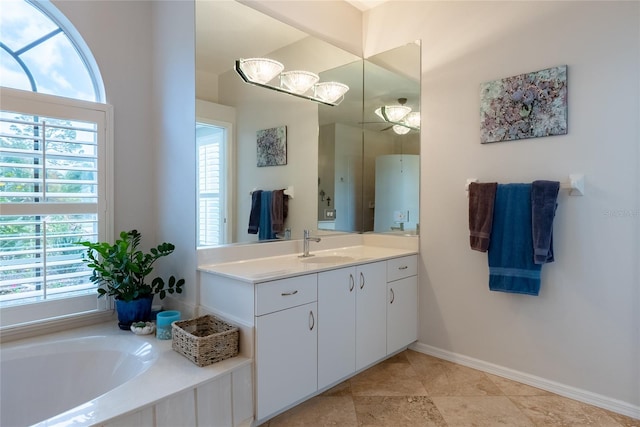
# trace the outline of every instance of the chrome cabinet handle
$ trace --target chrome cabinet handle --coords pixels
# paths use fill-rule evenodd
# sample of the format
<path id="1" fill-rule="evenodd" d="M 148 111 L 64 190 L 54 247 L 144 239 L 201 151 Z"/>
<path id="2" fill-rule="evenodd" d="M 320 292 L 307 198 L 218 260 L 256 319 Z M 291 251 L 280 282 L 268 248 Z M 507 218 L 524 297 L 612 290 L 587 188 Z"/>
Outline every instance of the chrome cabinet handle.
<path id="1" fill-rule="evenodd" d="M 350 284 L 349 291 L 352 292 L 355 286 L 355 282 L 354 278 L 352 274 L 350 274 Z"/>
<path id="2" fill-rule="evenodd" d="M 281 296 L 289 296 L 294 295 L 298 293 L 298 290 L 295 290 L 291 292 L 285 292 L 281 293 Z"/>
<path id="3" fill-rule="evenodd" d="M 398 267 L 399 270 L 404 270 L 408 268 L 408 267 L 409 266 L 406 265 Z"/>
<path id="4" fill-rule="evenodd" d="M 310 311 L 309 316 L 309 328 L 311 332 L 314 328 L 315 324 L 315 318 L 313 312 L 314 311 Z"/>
<path id="5" fill-rule="evenodd" d="M 364 289 L 363 288 L 365 284 L 365 281 L 364 276 L 362 272 L 360 272 L 360 289 Z"/>
<path id="6" fill-rule="evenodd" d="M 391 299 L 390 304 L 394 304 L 393 303 L 395 299 L 395 294 L 392 288 L 390 288 L 391 295 Z"/>

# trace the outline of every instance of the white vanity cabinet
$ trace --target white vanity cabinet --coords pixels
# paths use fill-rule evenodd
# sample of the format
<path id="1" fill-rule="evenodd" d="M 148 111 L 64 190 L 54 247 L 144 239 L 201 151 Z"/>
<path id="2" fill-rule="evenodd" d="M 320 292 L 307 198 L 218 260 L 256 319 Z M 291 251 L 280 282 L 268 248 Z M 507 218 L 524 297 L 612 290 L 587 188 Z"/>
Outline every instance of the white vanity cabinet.
<path id="1" fill-rule="evenodd" d="M 387 289 L 386 278 L 387 267 L 386 261 L 373 263 L 318 273 L 318 388 L 322 389 L 385 357 L 386 353 L 386 335 L 380 331 L 386 331 L 386 293 Z"/>
<path id="2" fill-rule="evenodd" d="M 388 265 L 387 272 L 387 337 L 386 341 L 387 349 L 387 354 L 391 354 L 407 346 L 417 340 L 417 297 L 417 256 L 408 256 L 387 261 Z"/>
<path id="3" fill-rule="evenodd" d="M 264 283 L 256 286 L 256 315 L 255 319 L 256 337 L 256 419 L 262 419 L 317 391 L 317 326 L 318 322 L 317 301 L 317 273 L 308 275 Z"/>
<path id="4" fill-rule="evenodd" d="M 321 389 L 355 372 L 356 344 L 355 338 L 356 334 L 356 279 L 355 268 L 351 267 L 323 272 L 318 274 L 318 380 L 318 387 Z"/>
<path id="5" fill-rule="evenodd" d="M 327 264 L 312 258 L 302 261 L 296 256 L 266 258 L 249 261 L 222 263 L 203 271 L 200 283 L 200 305 L 203 310 L 242 324 L 241 352 L 254 357 L 254 421 L 258 424 L 395 353 L 416 340 L 417 332 L 417 256 L 404 250 L 373 247 L 356 249 L 361 263 Z"/>
<path id="6" fill-rule="evenodd" d="M 356 318 L 356 370 L 359 370 L 385 357 L 386 353 L 386 335 L 380 332 L 386 330 L 386 312 L 385 308 L 386 300 L 386 262 L 381 262 L 361 265 L 356 268 L 357 277 Z"/>

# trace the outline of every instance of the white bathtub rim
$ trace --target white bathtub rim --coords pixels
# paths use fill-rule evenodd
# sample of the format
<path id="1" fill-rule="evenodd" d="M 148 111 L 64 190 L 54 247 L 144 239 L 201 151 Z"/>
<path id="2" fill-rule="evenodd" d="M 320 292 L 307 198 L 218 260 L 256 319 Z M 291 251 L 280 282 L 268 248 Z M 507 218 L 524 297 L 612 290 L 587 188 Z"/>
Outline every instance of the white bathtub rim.
<path id="1" fill-rule="evenodd" d="M 156 360 L 158 356 L 158 352 L 151 343 L 132 340 L 125 336 L 119 337 L 118 341 L 107 341 L 114 336 L 102 334 L 100 335 L 91 335 L 84 337 L 70 338 L 55 340 L 50 340 L 47 342 L 35 342 L 24 344 L 19 344 L 23 341 L 15 341 L 10 345 L 2 346 L 4 351 L 0 353 L 0 361 L 10 360 L 27 357 L 47 355 L 55 353 L 80 352 L 99 350 L 117 351 L 133 355 L 140 359 L 143 362 L 152 362 Z"/>
<path id="2" fill-rule="evenodd" d="M 119 330 L 115 322 L 107 322 L 99 325 L 93 325 L 40 337 L 35 337 L 3 344 L 0 348 L 2 350 L 40 342 L 49 342 L 72 338 L 94 336 L 123 336 L 151 344 L 157 353 L 157 359 L 146 371 L 104 394 L 94 399 L 44 421 L 34 424 L 38 427 L 49 427 L 66 425 L 83 426 L 91 426 L 101 424 L 120 416 L 128 414 L 149 406 L 168 397 L 193 388 L 252 363 L 251 358 L 237 357 L 200 368 L 183 356 L 172 350 L 170 340 L 163 341 L 157 340 L 154 335 L 146 336 L 138 336 L 126 331 Z"/>

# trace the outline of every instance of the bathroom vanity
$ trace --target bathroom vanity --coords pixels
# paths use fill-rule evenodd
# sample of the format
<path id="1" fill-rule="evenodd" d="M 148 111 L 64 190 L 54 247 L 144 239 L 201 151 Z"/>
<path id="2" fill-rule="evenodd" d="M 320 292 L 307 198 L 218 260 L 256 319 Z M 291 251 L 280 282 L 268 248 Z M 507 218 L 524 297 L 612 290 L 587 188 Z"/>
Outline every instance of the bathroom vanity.
<path id="1" fill-rule="evenodd" d="M 253 326 L 255 403 L 255 419 L 259 423 L 324 390 L 403 349 L 417 339 L 417 251 L 404 249 L 366 246 L 353 246 L 336 250 L 320 251 L 310 258 L 301 258 L 296 254 L 223 263 L 200 267 L 201 277 L 200 304 L 221 316 Z"/>

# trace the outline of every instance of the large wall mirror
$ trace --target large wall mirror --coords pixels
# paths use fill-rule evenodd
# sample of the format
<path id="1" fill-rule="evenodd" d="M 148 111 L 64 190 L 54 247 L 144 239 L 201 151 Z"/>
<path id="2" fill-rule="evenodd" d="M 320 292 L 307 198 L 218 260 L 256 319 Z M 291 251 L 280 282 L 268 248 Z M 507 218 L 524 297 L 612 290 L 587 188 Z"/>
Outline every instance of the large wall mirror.
<path id="1" fill-rule="evenodd" d="M 398 134 L 374 112 L 377 106 L 396 104 L 400 98 L 415 111 L 419 111 L 419 46 L 414 44 L 365 60 L 313 37 L 237 2 L 196 1 L 196 70 L 198 177 L 199 246 L 260 241 L 260 236 L 248 233 L 253 190 L 293 189 L 293 198 L 289 199 L 286 227 L 291 230 L 290 239 L 300 239 L 304 229 L 323 229 L 329 232 L 410 232 L 416 229 L 417 211 L 417 191 L 415 197 L 415 208 L 403 202 L 392 202 L 384 225 L 375 216 L 383 210 L 375 188 L 394 176 L 374 173 L 381 156 L 396 156 L 402 167 L 400 173 L 407 171 L 409 161 L 399 157 L 417 154 L 419 149 L 419 130 L 415 129 L 403 135 Z M 350 89 L 338 107 L 331 107 L 244 83 L 233 69 L 236 58 L 267 57 L 282 62 L 287 70 L 303 69 L 318 74 L 322 81 L 336 80 L 349 85 Z M 267 167 L 257 166 L 257 131 L 285 126 L 287 145 L 286 164 Z M 219 160 L 220 165 L 211 167 L 203 160 L 204 152 Z M 207 150 L 206 145 L 225 138 L 229 140 L 220 144 L 221 149 Z M 219 173 L 208 185 L 204 178 Z M 392 188 L 402 188 L 404 183 L 391 183 Z M 419 177 L 407 179 L 417 185 Z"/>
<path id="2" fill-rule="evenodd" d="M 412 234 L 418 232 L 419 222 L 420 74 L 420 44 L 416 42 L 376 55 L 356 64 L 350 64 L 324 72 L 327 79 L 352 79 L 363 73 L 362 103 L 358 105 L 352 104 L 336 108 L 321 106 L 319 110 L 319 154 L 318 229 L 354 232 L 373 232 Z M 392 119 L 390 111 L 396 108 L 405 112 L 402 117 Z M 381 114 L 381 108 L 389 109 L 389 114 Z"/>

